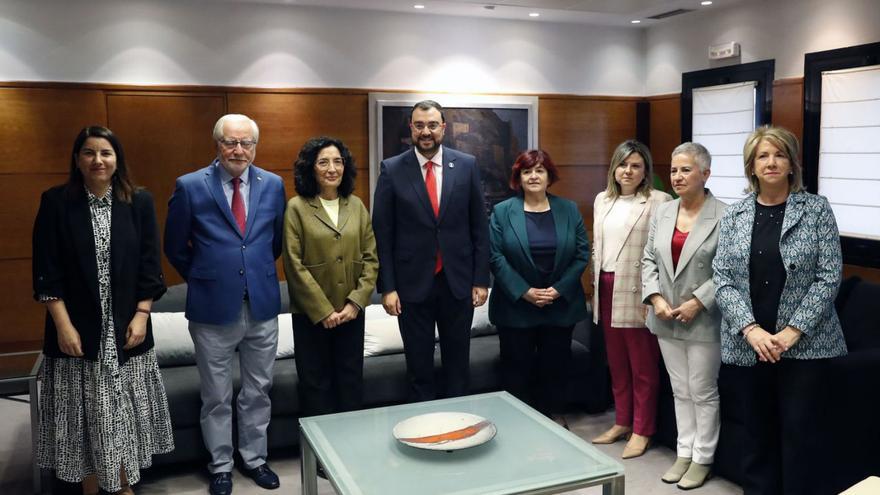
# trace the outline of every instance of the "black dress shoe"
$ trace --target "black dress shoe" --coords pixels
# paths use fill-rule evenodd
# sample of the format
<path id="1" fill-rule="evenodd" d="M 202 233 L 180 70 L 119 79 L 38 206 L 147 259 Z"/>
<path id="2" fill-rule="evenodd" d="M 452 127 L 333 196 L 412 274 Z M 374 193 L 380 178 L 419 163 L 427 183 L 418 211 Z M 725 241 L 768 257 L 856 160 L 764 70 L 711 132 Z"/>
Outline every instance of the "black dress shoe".
<path id="1" fill-rule="evenodd" d="M 280 484 L 278 476 L 270 469 L 267 463 L 265 463 L 253 469 L 244 468 L 243 471 L 247 476 L 254 480 L 256 484 L 265 489 L 275 489 L 279 488 Z"/>
<path id="2" fill-rule="evenodd" d="M 230 472 L 218 472 L 210 475 L 211 479 L 209 487 L 209 491 L 210 495 L 231 495 L 233 486 L 232 475 Z"/>

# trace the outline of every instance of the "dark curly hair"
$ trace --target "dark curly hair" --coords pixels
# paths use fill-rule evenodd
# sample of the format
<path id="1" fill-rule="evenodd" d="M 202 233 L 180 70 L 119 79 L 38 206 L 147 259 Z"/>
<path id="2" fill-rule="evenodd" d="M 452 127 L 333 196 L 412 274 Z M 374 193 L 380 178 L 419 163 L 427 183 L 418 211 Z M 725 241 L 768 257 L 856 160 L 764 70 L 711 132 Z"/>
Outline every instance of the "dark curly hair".
<path id="1" fill-rule="evenodd" d="M 353 192 L 357 173 L 355 162 L 349 150 L 341 140 L 333 137 L 319 136 L 308 140 L 303 146 L 294 164 L 294 183 L 297 194 L 306 197 L 314 197 L 319 194 L 320 188 L 315 177 L 314 166 L 321 150 L 330 146 L 334 146 L 338 149 L 343 160 L 344 166 L 341 182 L 338 188 L 338 194 L 343 197 L 347 197 Z"/>

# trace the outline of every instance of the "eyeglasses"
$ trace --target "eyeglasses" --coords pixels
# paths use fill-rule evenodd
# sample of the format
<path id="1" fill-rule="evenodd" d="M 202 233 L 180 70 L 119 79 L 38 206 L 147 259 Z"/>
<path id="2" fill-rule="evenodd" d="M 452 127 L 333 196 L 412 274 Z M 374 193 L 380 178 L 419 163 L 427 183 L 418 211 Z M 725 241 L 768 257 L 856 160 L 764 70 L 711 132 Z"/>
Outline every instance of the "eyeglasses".
<path id="1" fill-rule="evenodd" d="M 342 158 L 337 158 L 332 161 L 328 159 L 321 159 L 316 162 L 316 166 L 321 169 L 328 169 L 332 164 L 336 168 L 344 168 L 344 162 Z"/>
<path id="2" fill-rule="evenodd" d="M 433 132 L 439 129 L 443 125 L 439 122 L 435 121 L 431 121 L 427 123 L 421 122 L 414 122 L 410 125 L 418 131 L 421 132 L 427 128 L 429 131 Z"/>
<path id="3" fill-rule="evenodd" d="M 249 150 L 253 148 L 257 143 L 257 141 L 252 139 L 242 140 L 218 139 L 218 141 L 222 147 L 228 150 L 233 150 L 239 145 L 245 150 Z"/>

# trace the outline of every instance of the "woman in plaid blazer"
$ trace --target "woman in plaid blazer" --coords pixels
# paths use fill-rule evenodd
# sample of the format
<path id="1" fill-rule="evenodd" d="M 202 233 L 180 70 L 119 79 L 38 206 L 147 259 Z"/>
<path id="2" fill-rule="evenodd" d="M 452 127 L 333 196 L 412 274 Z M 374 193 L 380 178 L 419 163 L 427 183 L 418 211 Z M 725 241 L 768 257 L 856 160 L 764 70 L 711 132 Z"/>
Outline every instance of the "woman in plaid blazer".
<path id="1" fill-rule="evenodd" d="M 641 259 L 648 236 L 651 217 L 659 204 L 671 200 L 671 195 L 653 190 L 652 158 L 646 146 L 636 140 L 628 140 L 618 146 L 612 157 L 606 190 L 596 196 L 594 206 L 593 241 L 593 307 L 594 323 L 601 322 L 604 332 L 616 412 L 615 425 L 601 435 L 593 439 L 593 443 L 608 444 L 630 435 L 622 457 L 626 459 L 643 455 L 655 430 L 657 395 L 659 383 L 659 349 L 656 337 L 646 328 L 646 309 L 641 296 Z"/>

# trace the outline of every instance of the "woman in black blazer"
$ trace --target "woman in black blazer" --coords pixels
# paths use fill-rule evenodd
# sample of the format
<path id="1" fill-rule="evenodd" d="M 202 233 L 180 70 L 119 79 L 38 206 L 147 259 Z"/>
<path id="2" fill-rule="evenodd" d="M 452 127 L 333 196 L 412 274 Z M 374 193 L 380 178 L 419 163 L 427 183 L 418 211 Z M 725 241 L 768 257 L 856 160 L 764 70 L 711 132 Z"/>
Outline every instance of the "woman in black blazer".
<path id="1" fill-rule="evenodd" d="M 505 389 L 563 425 L 565 421 L 561 415 L 565 403 L 564 385 L 570 355 L 573 325 L 588 317 L 581 277 L 589 260 L 589 247 L 582 217 L 575 202 L 547 193 L 547 188 L 558 179 L 558 172 L 549 155 L 541 150 L 528 150 L 518 157 L 512 169 L 510 185 L 519 194 L 496 205 L 490 221 L 490 265 L 495 279 L 489 303 L 489 320 L 498 327 L 500 341 L 502 380 Z"/>
<path id="2" fill-rule="evenodd" d="M 146 190 L 135 188 L 129 180 L 122 145 L 110 130 L 97 126 L 84 128 L 75 139 L 71 156 L 70 175 L 66 184 L 44 191 L 33 231 L 33 279 L 35 299 L 47 306 L 44 345 L 45 360 L 41 378 L 41 415 L 37 462 L 54 473 L 54 493 L 82 493 L 81 482 L 85 476 L 95 474 L 102 493 L 132 493 L 130 486 L 140 481 L 139 470 L 150 466 L 152 455 L 173 450 L 173 441 L 166 397 L 153 348 L 150 315 L 151 303 L 166 291 L 160 264 L 158 228 L 152 198 Z"/>

